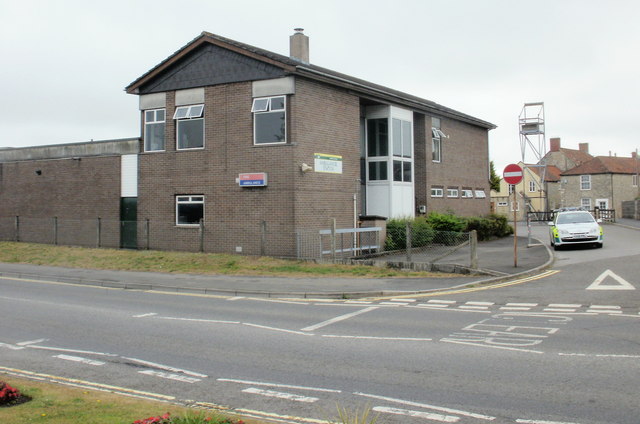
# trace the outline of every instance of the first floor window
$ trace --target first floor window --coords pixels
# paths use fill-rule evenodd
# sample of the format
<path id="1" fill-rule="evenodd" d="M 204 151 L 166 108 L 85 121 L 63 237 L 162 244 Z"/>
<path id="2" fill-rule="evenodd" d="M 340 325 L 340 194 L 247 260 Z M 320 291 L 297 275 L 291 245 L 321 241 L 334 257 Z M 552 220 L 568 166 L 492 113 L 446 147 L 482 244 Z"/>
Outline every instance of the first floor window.
<path id="1" fill-rule="evenodd" d="M 638 185 L 639 176 L 640 175 L 636 174 L 632 176 L 632 186 L 637 187 Z"/>
<path id="2" fill-rule="evenodd" d="M 393 167 L 394 181 L 401 182 L 412 182 L 412 171 L 411 173 L 412 164 L 410 161 L 406 161 L 394 160 L 393 163 Z"/>
<path id="3" fill-rule="evenodd" d="M 486 194 L 485 191 L 480 189 L 481 190 L 475 190 L 475 197 L 478 198 L 486 198 Z"/>
<path id="4" fill-rule="evenodd" d="M 500 207 L 504 207 L 508 206 L 508 202 L 506 201 L 498 201 L 497 205 Z"/>
<path id="5" fill-rule="evenodd" d="M 533 181 L 529 181 L 529 192 L 535 192 L 536 190 L 536 183 Z"/>
<path id="6" fill-rule="evenodd" d="M 443 188 L 436 187 L 432 187 L 431 190 L 431 197 L 443 197 Z"/>
<path id="7" fill-rule="evenodd" d="M 253 99 L 252 111 L 254 115 L 254 145 L 265 144 L 286 143 L 286 96 L 276 96 L 278 97 L 260 98 Z"/>
<path id="8" fill-rule="evenodd" d="M 462 189 L 461 194 L 462 194 L 461 197 L 464 198 L 473 198 L 473 191 L 470 189 Z"/>
<path id="9" fill-rule="evenodd" d="M 387 171 L 387 161 L 375 161 L 369 162 L 369 181 L 388 180 Z"/>
<path id="10" fill-rule="evenodd" d="M 447 197 L 453 198 L 457 198 L 459 195 L 459 193 L 458 188 L 448 188 L 447 191 Z"/>
<path id="11" fill-rule="evenodd" d="M 183 106 L 177 107 L 173 117 L 176 123 L 177 150 L 194 149 L 204 148 L 204 119 L 203 115 L 204 109 L 204 105 L 200 104 L 201 105 Z"/>
<path id="12" fill-rule="evenodd" d="M 156 109 L 154 110 L 146 110 L 144 113 L 144 119 L 145 123 L 144 128 L 144 151 L 161 151 L 165 149 L 165 109 Z"/>
<path id="13" fill-rule="evenodd" d="M 432 138 L 432 161 L 435 162 L 441 162 L 441 139 L 440 137 L 434 138 L 436 137 Z"/>
<path id="14" fill-rule="evenodd" d="M 581 175 L 580 178 L 581 186 L 581 190 L 590 190 L 591 188 L 591 175 Z"/>
<path id="15" fill-rule="evenodd" d="M 200 195 L 180 195 L 176 197 L 176 225 L 186 225 L 197 226 L 204 217 L 204 196 Z"/>

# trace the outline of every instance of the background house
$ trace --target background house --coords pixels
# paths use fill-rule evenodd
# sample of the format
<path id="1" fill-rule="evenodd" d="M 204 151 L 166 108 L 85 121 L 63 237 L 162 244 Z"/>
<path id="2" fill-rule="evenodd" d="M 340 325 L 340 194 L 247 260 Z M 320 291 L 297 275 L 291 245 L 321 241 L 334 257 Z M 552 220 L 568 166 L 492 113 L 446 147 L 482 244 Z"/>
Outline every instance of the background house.
<path id="1" fill-rule="evenodd" d="M 29 148 L 0 153 L 0 217 L 9 217 L 7 233 L 13 233 L 13 217 L 21 215 L 24 235 L 27 217 L 48 220 L 54 217 L 117 223 L 120 246 L 295 256 L 302 232 L 329 228 L 334 218 L 338 228 L 355 228 L 361 216 L 402 217 L 435 211 L 452 211 L 461 215 L 483 215 L 489 212 L 488 132 L 494 125 L 433 102 L 313 65 L 309 61 L 309 39 L 299 29 L 290 39 L 290 56 L 284 56 L 205 32 L 127 86 L 126 92 L 138 95 L 142 134 L 140 139 L 77 144 L 55 149 Z M 103 150 L 92 148 L 98 145 L 111 146 Z"/>

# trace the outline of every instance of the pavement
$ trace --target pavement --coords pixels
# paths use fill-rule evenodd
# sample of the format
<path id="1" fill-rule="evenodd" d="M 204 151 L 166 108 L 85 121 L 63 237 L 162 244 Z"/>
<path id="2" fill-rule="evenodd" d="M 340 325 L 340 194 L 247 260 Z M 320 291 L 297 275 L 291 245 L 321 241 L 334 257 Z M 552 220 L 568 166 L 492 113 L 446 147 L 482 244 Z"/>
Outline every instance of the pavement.
<path id="1" fill-rule="evenodd" d="M 460 288 L 472 285 L 494 283 L 539 273 L 552 266 L 554 257 L 547 240 L 529 239 L 526 224 L 518 223 L 517 267 L 514 252 L 514 236 L 478 243 L 478 272 L 474 274 L 457 274 L 443 273 L 436 277 L 422 278 L 320 278 L 237 276 L 181 274 L 95 270 L 16 264 L 0 264 L 0 277 L 29 279 L 41 281 L 61 282 L 136 290 L 147 290 L 218 295 L 284 298 L 360 298 L 427 293 Z M 444 271 L 468 271 L 469 249 L 461 249 L 442 260 L 437 268 Z M 640 231 L 640 220 L 618 219 L 615 225 Z M 403 257 L 399 255 L 385 259 L 405 268 L 420 268 L 419 263 L 402 263 Z M 419 262 L 419 253 L 412 258 Z M 531 225 L 544 225 L 544 223 L 535 223 Z"/>

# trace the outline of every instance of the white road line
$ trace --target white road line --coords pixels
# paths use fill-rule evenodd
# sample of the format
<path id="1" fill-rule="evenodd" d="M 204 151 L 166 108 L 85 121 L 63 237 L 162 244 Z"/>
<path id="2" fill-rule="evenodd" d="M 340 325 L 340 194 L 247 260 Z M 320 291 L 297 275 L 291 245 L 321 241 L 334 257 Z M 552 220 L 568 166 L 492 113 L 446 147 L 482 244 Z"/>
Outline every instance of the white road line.
<path id="1" fill-rule="evenodd" d="M 4 343 L 0 343 L 0 347 L 5 347 L 12 350 L 20 350 L 25 349 L 25 347 L 12 345 L 10 344 Z"/>
<path id="2" fill-rule="evenodd" d="M 505 307 L 500 307 L 500 310 L 515 311 L 527 311 L 531 310 L 531 307 L 515 307 L 503 306 Z"/>
<path id="3" fill-rule="evenodd" d="M 303 328 L 301 331 L 313 331 L 320 328 L 330 325 L 334 323 L 348 319 L 358 315 L 372 311 L 379 308 L 373 306 L 358 311 L 336 317 L 330 319 L 314 325 Z"/>
<path id="4" fill-rule="evenodd" d="M 592 309 L 621 309 L 621 306 L 605 305 L 591 305 L 587 308 Z"/>
<path id="5" fill-rule="evenodd" d="M 158 316 L 155 318 L 159 319 L 170 320 L 182 321 L 195 322 L 209 323 L 220 324 L 240 324 L 240 322 L 238 321 L 213 320 L 209 319 L 186 318 L 173 317 Z"/>
<path id="6" fill-rule="evenodd" d="M 443 300 L 431 299 L 427 301 L 427 303 L 431 303 L 446 304 L 453 304 L 457 303 L 457 301 Z"/>
<path id="7" fill-rule="evenodd" d="M 348 300 L 343 303 L 348 304 L 370 304 L 373 302 L 369 301 L 364 301 L 352 300 Z"/>
<path id="8" fill-rule="evenodd" d="M 105 362 L 90 359 L 81 357 L 67 355 L 63 354 L 58 354 L 60 355 L 54 355 L 53 357 L 69 361 L 77 362 L 90 365 L 99 366 L 105 365 Z"/>
<path id="9" fill-rule="evenodd" d="M 45 350 L 64 352 L 70 353 L 85 354 L 101 356 L 117 357 L 119 355 L 115 354 L 105 353 L 99 352 L 80 350 L 61 348 L 33 345 L 27 345 L 26 348 Z"/>
<path id="10" fill-rule="evenodd" d="M 576 309 L 570 309 L 552 308 L 546 308 L 542 310 L 544 311 L 542 312 L 550 312 L 569 313 L 576 312 Z"/>
<path id="11" fill-rule="evenodd" d="M 432 338 L 419 338 L 397 337 L 391 337 L 369 336 L 361 336 L 339 335 L 322 335 L 322 337 L 333 338 L 359 339 L 378 340 L 404 341 L 432 341 Z"/>
<path id="12" fill-rule="evenodd" d="M 246 298 L 243 296 L 235 296 L 237 297 L 232 297 L 225 300 L 229 301 L 235 301 L 240 300 Z"/>
<path id="13" fill-rule="evenodd" d="M 241 384 L 253 385 L 280 388 L 293 389 L 311 391 L 325 392 L 332 393 L 342 393 L 342 391 L 340 390 L 321 388 L 302 386 L 290 385 L 274 383 L 252 381 L 222 378 L 218 378 L 217 381 Z"/>
<path id="14" fill-rule="evenodd" d="M 589 313 L 609 314 L 622 314 L 622 311 L 620 310 L 611 310 L 595 309 L 590 309 L 586 311 Z"/>
<path id="15" fill-rule="evenodd" d="M 192 384 L 201 381 L 200 379 L 192 377 L 188 377 L 184 375 L 152 370 L 145 370 L 137 372 L 138 373 L 157 377 L 167 379 L 184 382 Z"/>
<path id="16" fill-rule="evenodd" d="M 379 305 L 390 306 L 406 306 L 410 304 L 407 302 L 401 302 L 403 303 L 397 302 L 380 302 Z"/>
<path id="17" fill-rule="evenodd" d="M 478 414 L 465 411 L 432 405 L 420 403 L 398 399 L 370 394 L 367 394 L 359 392 L 354 392 L 354 396 L 355 395 L 361 396 L 373 399 L 381 400 L 389 402 L 397 403 L 409 406 L 417 407 L 426 409 L 430 409 L 447 413 L 455 414 L 464 416 L 474 418 L 490 421 L 494 420 L 496 417 Z"/>
<path id="18" fill-rule="evenodd" d="M 50 340 L 48 339 L 42 338 L 40 339 L 34 340 L 21 342 L 19 343 L 15 343 L 19 346 L 24 346 L 41 343 L 42 342 Z"/>
<path id="19" fill-rule="evenodd" d="M 435 308 L 447 308 L 451 305 L 445 304 L 430 304 L 424 303 L 426 304 L 420 304 L 414 305 L 418 307 Z"/>
<path id="20" fill-rule="evenodd" d="M 395 302 L 407 302 L 411 303 L 416 302 L 416 299 L 407 299 L 397 298 L 395 299 L 390 299 L 390 301 Z"/>
<path id="21" fill-rule="evenodd" d="M 535 307 L 539 305 L 536 303 L 508 303 L 504 306 L 524 307 Z"/>
<path id="22" fill-rule="evenodd" d="M 580 304 L 549 304 L 548 307 L 551 308 L 573 308 L 573 309 L 582 307 L 582 305 Z"/>
<path id="23" fill-rule="evenodd" d="M 242 323 L 242 325 L 257 328 L 275 331 L 282 332 L 299 335 L 308 336 L 313 336 L 314 334 L 301 331 L 290 330 L 286 329 L 272 327 L 255 324 L 249 323 Z"/>
<path id="24" fill-rule="evenodd" d="M 485 306 L 491 306 L 495 304 L 494 302 L 481 302 L 473 301 L 469 301 L 465 303 L 466 305 Z"/>
<path id="25" fill-rule="evenodd" d="M 132 317 L 136 318 L 139 318 L 153 316 L 157 315 L 157 313 L 147 313 L 145 314 L 135 315 Z"/>
<path id="26" fill-rule="evenodd" d="M 207 378 L 207 375 L 187 370 L 177 368 L 140 359 L 127 357 L 121 357 L 124 359 L 144 365 L 149 367 L 161 369 L 167 371 L 175 372 L 193 376 L 194 377 Z"/>
<path id="27" fill-rule="evenodd" d="M 595 354 L 575 353 L 558 353 L 559 356 L 567 356 L 584 357 L 607 358 L 630 359 L 640 359 L 640 355 L 613 354 Z"/>
<path id="28" fill-rule="evenodd" d="M 580 423 L 570 422 L 566 422 L 548 421 L 534 420 L 516 419 L 515 423 L 524 424 L 578 424 Z"/>
<path id="29" fill-rule="evenodd" d="M 376 412 L 407 416 L 421 418 L 430 420 L 435 421 L 451 423 L 455 423 L 459 421 L 460 417 L 448 415 L 444 415 L 425 412 L 402 409 L 386 407 L 377 406 L 371 409 Z"/>
<path id="30" fill-rule="evenodd" d="M 440 339 L 441 342 L 458 344 L 475 346 L 480 347 L 491 348 L 503 350 L 518 351 L 530 353 L 542 354 L 545 352 L 527 349 L 498 346 L 483 344 L 482 343 L 466 342 L 455 340 Z"/>
<path id="31" fill-rule="evenodd" d="M 302 396 L 294 394 L 288 393 L 279 392 L 270 390 L 266 390 L 255 388 L 248 388 L 241 391 L 245 393 L 257 394 L 262 396 L 271 397 L 282 399 L 295 401 L 300 402 L 312 403 L 318 401 L 319 399 L 314 397 Z"/>
<path id="32" fill-rule="evenodd" d="M 460 309 L 477 310 L 487 310 L 488 308 L 488 306 L 477 306 L 465 305 L 461 305 L 457 307 Z"/>

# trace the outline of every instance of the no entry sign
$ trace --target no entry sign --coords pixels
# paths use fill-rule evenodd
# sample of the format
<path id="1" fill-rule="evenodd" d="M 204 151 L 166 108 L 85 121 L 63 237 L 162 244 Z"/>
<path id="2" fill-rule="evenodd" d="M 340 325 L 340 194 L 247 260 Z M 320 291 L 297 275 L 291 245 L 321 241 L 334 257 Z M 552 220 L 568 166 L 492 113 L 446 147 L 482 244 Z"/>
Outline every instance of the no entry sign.
<path id="1" fill-rule="evenodd" d="M 521 182 L 523 177 L 523 170 L 519 165 L 515 164 L 510 164 L 505 167 L 503 173 L 503 177 L 506 183 L 513 185 L 517 184 Z"/>

